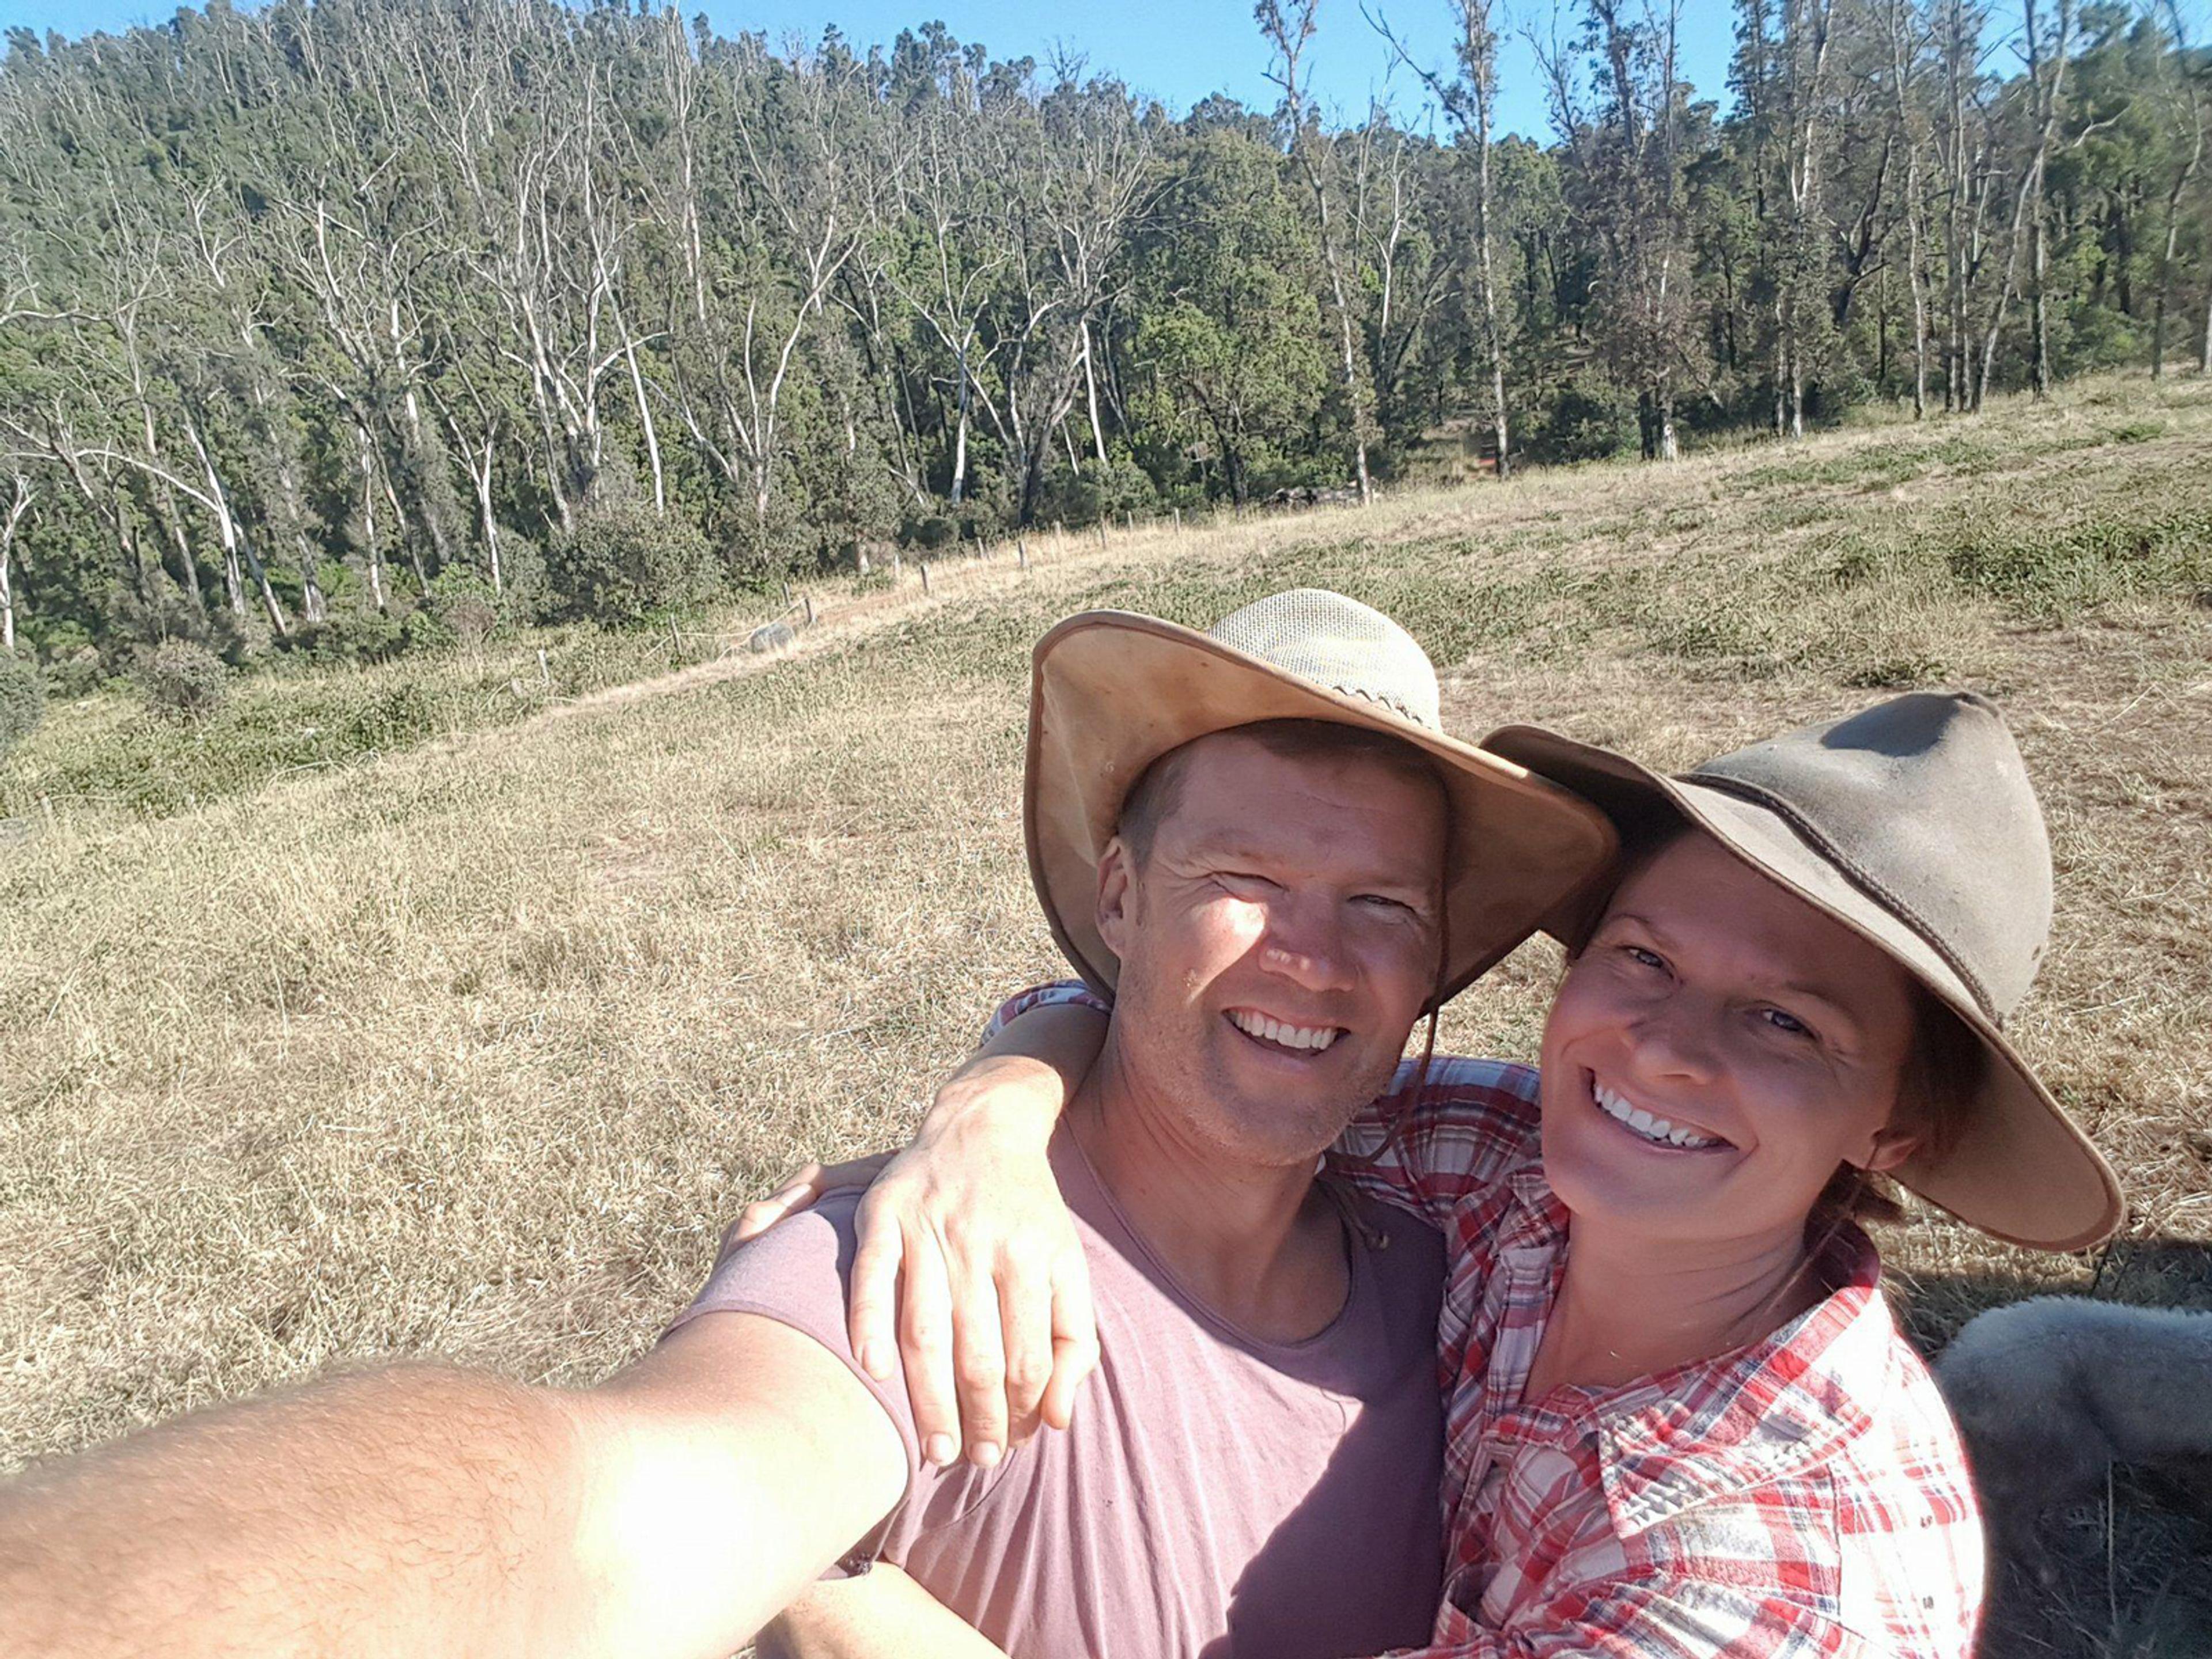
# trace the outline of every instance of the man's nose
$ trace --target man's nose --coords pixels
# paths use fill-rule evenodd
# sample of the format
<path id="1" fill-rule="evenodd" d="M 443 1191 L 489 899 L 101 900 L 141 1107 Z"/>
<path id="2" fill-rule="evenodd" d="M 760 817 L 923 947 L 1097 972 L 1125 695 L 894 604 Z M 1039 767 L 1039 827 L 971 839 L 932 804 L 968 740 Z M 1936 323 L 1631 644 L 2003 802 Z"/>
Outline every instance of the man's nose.
<path id="1" fill-rule="evenodd" d="M 1316 897 L 1285 894 L 1269 907 L 1266 933 L 1261 943 L 1261 967 L 1310 992 L 1346 989 L 1351 981 L 1350 958 L 1333 905 Z"/>

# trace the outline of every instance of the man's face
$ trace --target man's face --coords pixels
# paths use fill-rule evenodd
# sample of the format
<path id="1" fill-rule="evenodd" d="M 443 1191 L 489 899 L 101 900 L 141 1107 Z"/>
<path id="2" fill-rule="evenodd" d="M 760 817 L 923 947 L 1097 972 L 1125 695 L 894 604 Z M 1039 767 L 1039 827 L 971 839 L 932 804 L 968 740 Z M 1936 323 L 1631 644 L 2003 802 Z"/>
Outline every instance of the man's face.
<path id="1" fill-rule="evenodd" d="M 1365 755 L 1282 757 L 1250 738 L 1226 732 L 1202 739 L 1183 760 L 1182 786 L 1140 866 L 1118 839 L 1101 863 L 1100 930 L 1121 959 L 1115 1028 L 1124 1074 L 1205 1152 L 1268 1168 L 1310 1162 L 1333 1141 L 1357 1109 L 1382 1091 L 1403 1054 L 1407 1034 L 1438 980 L 1442 875 L 1448 832 L 1440 787 Z"/>

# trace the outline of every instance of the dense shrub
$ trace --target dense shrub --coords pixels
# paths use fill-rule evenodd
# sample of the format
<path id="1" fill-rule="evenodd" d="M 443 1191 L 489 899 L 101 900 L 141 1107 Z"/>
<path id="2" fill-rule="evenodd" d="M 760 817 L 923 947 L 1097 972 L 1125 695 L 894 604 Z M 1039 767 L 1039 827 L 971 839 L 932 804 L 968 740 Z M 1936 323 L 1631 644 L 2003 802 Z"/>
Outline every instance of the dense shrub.
<path id="1" fill-rule="evenodd" d="M 381 662 L 397 654 L 406 642 L 399 619 L 364 602 L 357 606 L 332 611 L 321 624 L 301 625 L 295 635 L 295 646 L 320 660 L 342 663 Z"/>
<path id="2" fill-rule="evenodd" d="M 0 655 L 0 761 L 3 761 L 17 744 L 37 726 L 43 716 L 45 689 L 42 677 L 35 662 L 25 653 L 12 652 Z"/>
<path id="3" fill-rule="evenodd" d="M 404 624 L 406 642 L 414 648 L 456 648 L 472 654 L 479 652 L 504 621 L 501 595 L 495 593 L 489 582 L 472 569 L 457 566 L 441 572 L 430 583 L 429 590 Z"/>
<path id="4" fill-rule="evenodd" d="M 551 610 L 560 619 L 590 620 L 610 625 L 634 624 L 657 611 L 692 606 L 711 598 L 723 584 L 720 566 L 704 533 L 687 519 L 676 515 L 659 518 L 641 501 L 625 501 L 587 509 L 572 530 L 555 536 L 546 550 L 545 569 Z"/>
<path id="5" fill-rule="evenodd" d="M 181 721 L 203 720 L 221 705 L 228 688 L 228 674 L 221 659 L 204 647 L 173 639 L 161 644 L 143 657 L 137 678 L 151 709 L 161 717 Z"/>
<path id="6" fill-rule="evenodd" d="M 1530 459 L 1548 463 L 1570 463 L 1604 459 L 1633 449 L 1638 441 L 1633 410 L 1615 391 L 1600 382 L 1577 380 L 1563 385 L 1526 439 L 1526 451 Z"/>

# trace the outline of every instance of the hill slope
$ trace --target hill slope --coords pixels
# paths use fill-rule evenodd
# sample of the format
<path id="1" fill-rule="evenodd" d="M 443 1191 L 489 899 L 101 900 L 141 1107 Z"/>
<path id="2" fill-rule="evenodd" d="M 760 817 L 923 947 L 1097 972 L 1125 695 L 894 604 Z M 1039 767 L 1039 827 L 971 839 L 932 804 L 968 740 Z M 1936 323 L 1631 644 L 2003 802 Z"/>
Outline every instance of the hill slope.
<path id="1" fill-rule="evenodd" d="M 1016 810 L 1028 646 L 1059 614 L 1118 605 L 1201 623 L 1260 593 L 1301 583 L 1341 587 L 1400 616 L 1443 667 L 1453 730 L 1534 720 L 1673 765 L 1912 684 L 1972 684 L 2004 701 L 2046 798 L 2060 867 L 2058 940 L 2019 1036 L 2124 1167 L 2137 1218 L 2100 1288 L 2133 1299 L 2207 1301 L 2202 1037 L 2212 994 L 2212 384 L 2079 387 L 2050 407 L 2012 404 L 1973 423 L 1881 427 L 1653 469 L 1603 468 L 1190 534 L 1127 538 L 1115 556 L 994 574 L 951 600 L 902 596 L 766 671 L 698 670 L 523 723 L 137 825 L 58 831 L 15 850 L 1 877 L 0 1467 L 360 1355 L 431 1351 L 538 1377 L 589 1380 L 640 1349 L 696 1285 L 741 1200 L 800 1157 L 890 1139 L 999 996 L 1058 969 L 1025 884 Z M 2095 1264 L 2033 1261 L 1923 1218 L 1890 1241 L 1929 1334 L 2030 1283 L 2087 1285 Z M 1534 946 L 1450 1011 L 1449 1045 L 1529 1054 L 1553 963 Z M 2206 1542 L 2179 1517 L 2143 1510 L 2145 1559 Z M 2160 1585 L 2159 1609 L 2212 1591 Z"/>

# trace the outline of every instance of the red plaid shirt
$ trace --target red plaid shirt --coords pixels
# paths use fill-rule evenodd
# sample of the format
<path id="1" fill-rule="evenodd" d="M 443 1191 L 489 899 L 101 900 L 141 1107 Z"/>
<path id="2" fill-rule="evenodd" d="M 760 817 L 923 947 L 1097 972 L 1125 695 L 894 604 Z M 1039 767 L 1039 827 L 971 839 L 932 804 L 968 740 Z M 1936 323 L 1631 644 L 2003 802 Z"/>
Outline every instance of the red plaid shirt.
<path id="1" fill-rule="evenodd" d="M 1565 1388 L 1533 1403 L 1522 1398 L 1564 1265 L 1569 1216 L 1540 1174 L 1535 1071 L 1508 1062 L 1437 1058 L 1419 1086 L 1413 1065 L 1348 1128 L 1332 1162 L 1364 1190 L 1420 1212 L 1446 1232 L 1448 1273 L 1439 1328 L 1439 1368 L 1447 1398 L 1444 1505 L 1448 1537 L 1444 1601 L 1425 1659 L 1543 1659 L 1581 1654 L 1614 1659 L 1963 1659 L 1972 1652 L 1983 1591 L 1984 1543 L 1964 1454 L 1947 1408 L 1879 1291 L 1879 1257 L 1864 1233 L 1847 1228 L 1819 1264 L 1830 1294 L 1766 1340 L 1710 1361 L 1615 1389 Z M 1000 1019 L 1041 1000 L 1096 1000 L 1073 985 L 1027 994 L 1001 1011 Z"/>

